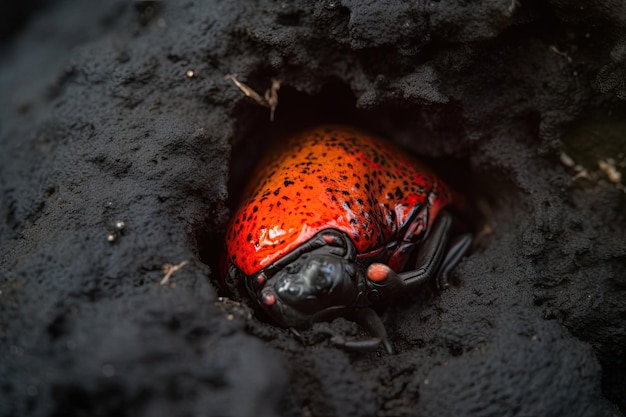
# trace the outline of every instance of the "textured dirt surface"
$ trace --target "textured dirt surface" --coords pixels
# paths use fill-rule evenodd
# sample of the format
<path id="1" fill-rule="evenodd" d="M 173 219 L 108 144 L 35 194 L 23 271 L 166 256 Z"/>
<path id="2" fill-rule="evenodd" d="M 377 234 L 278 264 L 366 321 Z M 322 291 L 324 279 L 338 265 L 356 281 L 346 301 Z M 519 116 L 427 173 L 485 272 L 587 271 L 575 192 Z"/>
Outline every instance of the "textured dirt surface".
<path id="1" fill-rule="evenodd" d="M 0 416 L 146 415 L 381 416 L 473 415 L 478 416 L 618 416 L 626 413 L 626 193 L 597 167 L 601 158 L 624 172 L 626 97 L 626 8 L 622 1 L 540 1 L 428 2 L 321 1 L 103 2 L 86 5 L 79 0 L 28 2 L 34 9 L 23 26 L 12 27 L 0 45 L 0 407 Z M 385 321 L 398 354 L 344 352 L 314 332 L 326 327 L 359 337 L 355 324 L 340 319 L 297 335 L 259 320 L 247 306 L 217 298 L 218 257 L 228 216 L 256 156 L 284 132 L 319 122 L 349 122 L 384 135 L 433 164 L 444 178 L 472 198 L 480 213 L 474 250 L 455 270 L 453 287 L 441 293 L 426 289 L 387 311 Z M 224 76 L 233 72 L 261 93 L 275 77 L 282 81 L 275 123 L 269 123 L 269 112 L 242 95 Z M 161 286 L 164 265 L 188 261 Z M 581 167 L 566 167 L 560 153 L 567 152 Z"/>

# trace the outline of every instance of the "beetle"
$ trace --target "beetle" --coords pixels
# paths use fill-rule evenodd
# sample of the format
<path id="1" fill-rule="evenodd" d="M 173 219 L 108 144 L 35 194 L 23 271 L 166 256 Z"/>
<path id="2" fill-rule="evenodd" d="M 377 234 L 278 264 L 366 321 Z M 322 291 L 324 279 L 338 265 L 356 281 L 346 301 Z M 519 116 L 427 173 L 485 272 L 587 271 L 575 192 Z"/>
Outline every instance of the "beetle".
<path id="1" fill-rule="evenodd" d="M 377 348 L 382 344 L 388 352 L 393 352 L 382 321 L 374 309 L 394 302 L 407 292 L 434 278 L 441 289 L 446 287 L 447 275 L 469 249 L 473 238 L 469 233 L 452 236 L 453 217 L 448 208 L 454 205 L 454 196 L 446 184 L 425 167 L 390 143 L 364 131 L 349 126 L 327 125 L 307 129 L 286 140 L 282 147 L 270 153 L 260 165 L 244 193 L 242 201 L 232 217 L 226 232 L 226 272 L 224 278 L 226 286 L 238 295 L 245 291 L 280 326 L 291 328 L 309 327 L 315 322 L 342 316 L 353 319 L 371 334 L 371 340 L 349 341 L 337 334 L 331 341 L 349 348 Z"/>

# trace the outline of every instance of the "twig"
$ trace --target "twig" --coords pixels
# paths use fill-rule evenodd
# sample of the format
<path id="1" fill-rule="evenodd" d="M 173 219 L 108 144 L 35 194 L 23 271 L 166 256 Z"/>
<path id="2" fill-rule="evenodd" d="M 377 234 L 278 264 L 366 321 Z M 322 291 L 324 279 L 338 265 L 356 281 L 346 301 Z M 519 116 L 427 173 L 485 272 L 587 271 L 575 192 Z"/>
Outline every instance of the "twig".
<path id="1" fill-rule="evenodd" d="M 180 263 L 175 265 L 174 265 L 167 263 L 163 265 L 163 272 L 166 274 L 160 282 L 160 285 L 167 285 L 173 273 L 177 271 L 183 267 L 188 264 L 188 261 L 184 261 Z"/>
<path id="2" fill-rule="evenodd" d="M 262 96 L 250 87 L 237 79 L 237 74 L 229 74 L 224 77 L 225 80 L 230 80 L 248 97 L 252 98 L 257 104 L 270 109 L 270 120 L 273 121 L 275 110 L 278 104 L 278 91 L 280 88 L 280 80 L 272 79 L 271 87 L 265 91 L 264 98 Z"/>

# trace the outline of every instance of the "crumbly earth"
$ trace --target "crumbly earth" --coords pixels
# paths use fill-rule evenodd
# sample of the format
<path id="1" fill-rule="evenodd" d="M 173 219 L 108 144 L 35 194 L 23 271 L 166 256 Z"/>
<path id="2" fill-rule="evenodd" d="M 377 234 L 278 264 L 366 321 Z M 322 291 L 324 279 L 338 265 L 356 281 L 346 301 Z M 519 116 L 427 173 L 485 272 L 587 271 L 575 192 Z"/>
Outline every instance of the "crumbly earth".
<path id="1" fill-rule="evenodd" d="M 618 416 L 626 413 L 626 196 L 620 183 L 597 168 L 600 158 L 623 175 L 626 107 L 626 8 L 622 0 L 431 2 L 320 1 L 94 2 L 62 1 L 28 2 L 26 23 L 3 36 L 0 46 L 0 226 L 0 416 L 159 415 L 272 416 L 494 416 Z M 322 332 L 329 330 L 363 338 L 356 324 L 340 319 L 297 334 L 268 324 L 245 304 L 222 298 L 216 287 L 225 226 L 252 165 L 284 132 L 322 122 L 353 124 L 377 132 L 424 159 L 452 186 L 471 198 L 477 210 L 475 244 L 470 255 L 455 269 L 451 288 L 440 293 L 426 288 L 391 307 L 384 317 L 397 354 L 347 352 L 332 346 Z M 269 111 L 243 95 L 224 75 L 233 73 L 262 94 L 274 77 L 282 82 L 274 123 L 269 122 Z M 162 284 L 166 265 L 181 265 Z M 582 166 L 564 166 L 563 151 Z"/>

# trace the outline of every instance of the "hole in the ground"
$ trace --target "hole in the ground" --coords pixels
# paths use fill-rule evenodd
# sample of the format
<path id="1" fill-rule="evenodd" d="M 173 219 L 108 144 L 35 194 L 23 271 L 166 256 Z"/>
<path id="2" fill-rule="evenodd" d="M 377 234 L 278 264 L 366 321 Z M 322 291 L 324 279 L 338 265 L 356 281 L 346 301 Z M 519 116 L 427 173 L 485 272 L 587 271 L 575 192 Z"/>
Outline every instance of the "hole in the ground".
<path id="1" fill-rule="evenodd" d="M 471 152 L 465 140 L 461 112 L 452 104 L 444 106 L 403 106 L 401 102 L 389 104 L 375 109 L 357 109 L 355 96 L 346 84 L 336 81 L 330 81 L 315 95 L 304 94 L 288 86 L 283 86 L 279 93 L 279 103 L 273 123 L 269 119 L 269 111 L 251 101 L 243 101 L 236 110 L 238 131 L 233 139 L 231 157 L 228 206 L 234 213 L 253 170 L 264 154 L 271 151 L 279 141 L 291 132 L 317 125 L 331 123 L 350 125 L 370 131 L 395 143 L 429 167 L 455 190 L 467 198 L 469 210 L 465 210 L 464 223 L 468 226 L 466 230 L 476 233 L 483 227 L 484 219 L 478 210 L 471 209 L 475 196 L 489 200 L 489 191 L 484 184 L 492 183 L 477 173 L 472 172 L 467 157 Z M 223 236 L 197 240 L 202 259 L 210 265 L 215 273 L 213 277 L 216 282 L 225 270 L 215 255 L 223 249 L 215 247 L 215 241 L 223 242 Z"/>

